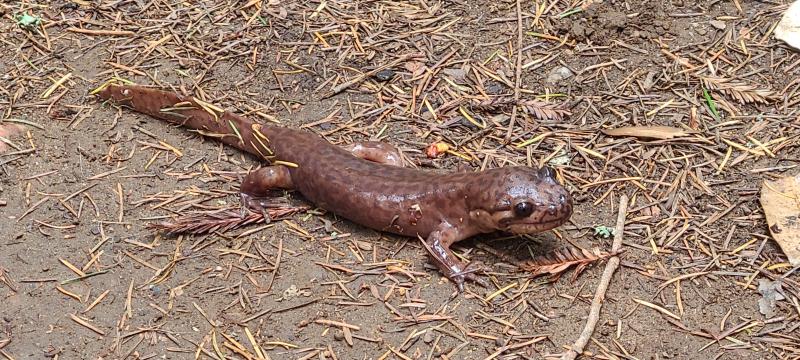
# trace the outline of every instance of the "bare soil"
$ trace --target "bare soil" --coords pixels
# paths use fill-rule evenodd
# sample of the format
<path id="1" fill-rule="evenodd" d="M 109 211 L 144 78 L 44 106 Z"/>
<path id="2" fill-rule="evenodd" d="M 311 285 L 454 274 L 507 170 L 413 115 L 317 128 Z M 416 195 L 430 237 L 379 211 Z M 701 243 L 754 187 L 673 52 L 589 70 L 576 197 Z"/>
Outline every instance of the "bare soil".
<path id="1" fill-rule="evenodd" d="M 595 235 L 596 226 L 614 227 L 620 193 L 631 196 L 621 267 L 613 278 L 585 359 L 787 359 L 800 357 L 798 272 L 786 276 L 785 295 L 769 317 L 759 312 L 759 280 L 771 281 L 791 270 L 767 229 L 757 197 L 763 179 L 792 174 L 798 161 L 800 56 L 769 35 L 786 6 L 774 1 L 602 1 L 570 14 L 575 4 L 521 2 L 523 27 L 520 96 L 570 110 L 564 119 L 519 110 L 506 145 L 511 108 L 474 108 L 469 101 L 495 95 L 513 99 L 517 52 L 516 2 L 410 1 L 69 1 L 0 3 L 0 119 L 39 124 L 9 138 L 16 146 L 0 156 L 0 355 L 10 359 L 258 358 L 246 330 L 270 359 L 539 359 L 563 353 L 582 330 L 604 263 L 593 264 L 575 278 L 570 271 L 554 281 L 522 272 L 513 264 L 564 246 L 610 249 L 611 239 Z M 89 92 L 114 76 L 190 94 L 259 120 L 314 131 L 337 143 L 376 138 L 400 147 L 411 164 L 428 169 L 484 168 L 510 164 L 553 165 L 576 199 L 572 222 L 554 232 L 510 238 L 502 234 L 482 236 L 455 246 L 461 257 L 487 265 L 490 289 L 471 285 L 461 294 L 429 264 L 424 250 L 416 240 L 375 232 L 317 210 L 220 234 L 168 236 L 147 226 L 197 210 L 238 206 L 237 182 L 260 161 L 214 141 L 135 113 L 98 102 Z M 663 125 L 696 131 L 680 139 L 660 140 L 606 136 L 600 129 L 639 125 Z M 422 56 L 393 66 L 390 80 L 370 77 L 333 96 L 323 97 L 335 86 L 413 51 Z M 443 140 L 468 159 L 451 154 L 432 160 L 425 156 L 426 146 Z M 703 85 L 701 78 L 714 76 L 751 85 L 734 87 Z M 41 17 L 42 24 L 25 30 L 14 17 L 24 12 Z M 736 95 L 771 93 L 767 101 L 744 101 Z M 286 193 L 291 204 L 305 204 L 300 194 Z M 526 146 L 514 145 L 550 133 Z M 476 127 L 465 115 L 490 126 Z M 49 95 L 44 92 L 70 73 Z M 773 151 L 771 157 L 753 139 Z"/>

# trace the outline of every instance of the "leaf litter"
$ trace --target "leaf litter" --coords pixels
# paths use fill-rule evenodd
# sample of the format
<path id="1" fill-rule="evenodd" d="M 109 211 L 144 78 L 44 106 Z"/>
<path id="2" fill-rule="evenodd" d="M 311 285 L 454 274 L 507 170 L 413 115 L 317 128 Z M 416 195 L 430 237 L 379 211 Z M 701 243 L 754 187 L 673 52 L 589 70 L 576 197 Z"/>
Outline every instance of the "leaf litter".
<path id="1" fill-rule="evenodd" d="M 197 2 L 106 2 L 96 6 L 86 1 L 0 3 L 4 76 L 0 78 L 0 127 L 17 120 L 42 125 L 4 135 L 13 145 L 0 155 L 0 232 L 4 233 L 1 296 L 7 310 L 0 322 L 0 355 L 5 357 L 118 358 L 176 357 L 241 358 L 558 358 L 571 347 L 584 317 L 595 308 L 589 292 L 600 269 L 584 265 L 577 278 L 544 283 L 497 259 L 526 247 L 541 260 L 549 242 L 574 247 L 548 264 L 562 275 L 593 257 L 575 249 L 608 249 L 610 240 L 594 236 L 592 224 L 610 223 L 621 196 L 630 196 L 618 279 L 609 285 L 598 320 L 581 353 L 594 358 L 645 358 L 662 354 L 683 358 L 791 358 L 800 355 L 798 281 L 759 204 L 761 180 L 778 180 L 798 164 L 799 55 L 772 36 L 788 4 L 734 1 L 709 3 L 517 2 L 472 6 L 462 2 L 296 1 Z M 426 261 L 416 242 L 360 229 L 328 213 L 310 209 L 248 226 L 223 212 L 235 209 L 237 180 L 260 163 L 220 144 L 90 101 L 86 94 L 112 77 L 196 96 L 211 115 L 224 108 L 263 122 L 303 128 L 339 144 L 368 139 L 386 141 L 401 148 L 412 166 L 444 170 L 551 164 L 577 201 L 572 222 L 548 234 L 490 242 L 492 251 L 461 245 L 458 256 L 486 263 L 490 289 L 472 288 L 458 298 Z M 782 294 L 768 319 L 759 312 L 759 283 L 766 280 L 781 283 Z M 680 129 L 651 138 L 607 135 L 603 130 L 659 126 Z M 146 226 L 171 221 L 204 233 L 163 237 Z M 34 14 L 42 21 L 34 28 L 22 29 L 12 14 Z M 292 284 L 313 294 L 276 302 Z M 209 225 L 191 216 L 216 213 L 219 222 Z M 440 143 L 448 147 L 429 159 L 425 147 Z M 553 71 L 573 75 L 547 83 Z"/>

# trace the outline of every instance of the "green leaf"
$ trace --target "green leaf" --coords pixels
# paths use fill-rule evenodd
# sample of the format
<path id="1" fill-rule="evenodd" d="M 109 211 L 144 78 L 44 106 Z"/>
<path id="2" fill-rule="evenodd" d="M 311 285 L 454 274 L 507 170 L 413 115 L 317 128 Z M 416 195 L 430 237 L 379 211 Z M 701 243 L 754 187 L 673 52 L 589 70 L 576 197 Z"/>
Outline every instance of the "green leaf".
<path id="1" fill-rule="evenodd" d="M 17 25 L 23 28 L 30 29 L 35 27 L 39 25 L 41 21 L 41 18 L 37 16 L 32 16 L 26 13 L 26 14 L 17 15 L 15 19 L 17 23 Z"/>
<path id="2" fill-rule="evenodd" d="M 717 118 L 719 118 L 719 113 L 716 107 L 715 102 L 711 97 L 709 92 L 704 87 L 703 92 L 703 94 L 707 104 L 709 107 L 713 115 Z"/>
<path id="3" fill-rule="evenodd" d="M 577 7 L 570 10 L 563 12 L 555 17 L 560 19 L 577 13 L 578 13 L 583 11 L 584 10 L 580 7 Z"/>
<path id="4" fill-rule="evenodd" d="M 615 234 L 615 229 L 604 226 L 600 225 L 602 226 L 597 226 L 594 228 L 595 236 L 600 236 L 604 238 L 608 238 Z"/>

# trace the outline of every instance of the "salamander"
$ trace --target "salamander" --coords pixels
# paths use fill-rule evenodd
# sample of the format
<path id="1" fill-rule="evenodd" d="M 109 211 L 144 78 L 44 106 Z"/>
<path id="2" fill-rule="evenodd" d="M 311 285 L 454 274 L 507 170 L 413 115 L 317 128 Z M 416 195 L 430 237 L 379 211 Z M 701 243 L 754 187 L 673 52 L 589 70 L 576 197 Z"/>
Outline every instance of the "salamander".
<path id="1" fill-rule="evenodd" d="M 162 120 L 181 125 L 266 160 L 272 164 L 249 173 L 242 181 L 240 190 L 243 207 L 257 211 L 267 205 L 270 191 L 277 189 L 295 190 L 317 206 L 360 225 L 384 232 L 420 238 L 436 267 L 462 291 L 466 280 L 486 284 L 471 268 L 458 259 L 450 249 L 452 244 L 479 234 L 499 231 L 517 234 L 528 234 L 547 231 L 567 222 L 573 211 L 572 196 L 555 178 L 554 170 L 549 167 L 508 166 L 476 172 L 443 173 L 404 167 L 397 149 L 383 142 L 363 142 L 342 147 L 334 145 L 312 132 L 274 125 L 264 125 L 189 96 L 136 85 L 107 84 L 95 92 L 98 97 Z"/>

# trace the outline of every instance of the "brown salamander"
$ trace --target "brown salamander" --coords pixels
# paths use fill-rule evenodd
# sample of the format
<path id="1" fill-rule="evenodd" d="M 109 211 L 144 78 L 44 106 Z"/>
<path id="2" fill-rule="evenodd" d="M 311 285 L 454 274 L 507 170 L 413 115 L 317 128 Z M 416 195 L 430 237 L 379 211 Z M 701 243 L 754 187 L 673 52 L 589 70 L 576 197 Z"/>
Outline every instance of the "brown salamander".
<path id="1" fill-rule="evenodd" d="M 510 166 L 478 172 L 458 172 L 445 174 L 402 167 L 400 156 L 396 149 L 384 143 L 370 142 L 354 144 L 344 148 L 333 145 L 314 133 L 277 126 L 265 126 L 193 98 L 139 86 L 107 85 L 96 93 L 101 99 L 110 100 L 151 116 L 185 126 L 247 152 L 271 161 L 273 165 L 261 168 L 247 175 L 240 187 L 243 204 L 252 209 L 260 209 L 271 189 L 293 189 L 318 206 L 361 225 L 381 231 L 422 238 L 434 264 L 463 291 L 464 280 L 483 282 L 450 251 L 451 244 L 478 234 L 501 231 L 519 234 L 542 232 L 559 226 L 569 219 L 573 209 L 571 196 L 556 180 L 552 169 L 545 167 L 538 169 L 525 166 Z"/>

